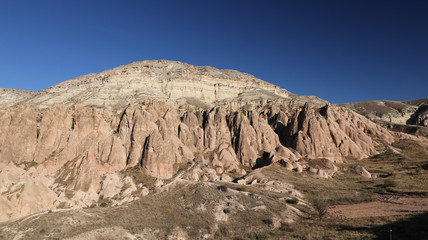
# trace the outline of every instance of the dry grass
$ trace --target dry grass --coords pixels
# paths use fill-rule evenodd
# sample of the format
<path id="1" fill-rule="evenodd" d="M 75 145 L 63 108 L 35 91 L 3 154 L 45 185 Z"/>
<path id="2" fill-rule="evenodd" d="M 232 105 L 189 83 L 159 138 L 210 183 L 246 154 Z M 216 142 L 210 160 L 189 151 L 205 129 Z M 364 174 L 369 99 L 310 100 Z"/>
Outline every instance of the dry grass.
<path id="1" fill-rule="evenodd" d="M 285 232 L 284 239 L 329 239 L 333 240 L 346 239 L 389 239 L 390 230 L 392 230 L 392 236 L 394 240 L 407 239 L 415 239 L 417 240 L 428 239 L 428 229 L 426 223 L 428 220 L 428 214 L 423 214 L 419 215 L 412 215 L 362 218 L 350 219 L 325 219 L 321 221 L 309 219 L 304 219 L 294 224 L 286 224 L 281 227 L 283 232 Z M 280 232 L 270 233 L 280 239 L 279 235 Z"/>
<path id="2" fill-rule="evenodd" d="M 141 167 L 137 166 L 131 168 L 129 168 L 121 172 L 122 175 L 125 176 L 130 176 L 133 180 L 136 185 L 141 184 L 149 188 L 152 188 L 155 182 L 155 178 L 154 178 L 146 173 L 145 173 Z"/>
<path id="3" fill-rule="evenodd" d="M 286 203 L 273 197 L 267 197 L 256 193 L 236 191 L 237 185 L 228 183 L 228 191 L 224 192 L 217 187 L 225 184 L 208 183 L 178 184 L 171 190 L 149 195 L 141 199 L 122 206 L 112 207 L 106 205 L 84 209 L 83 211 L 75 210 L 48 213 L 29 220 L 0 224 L 0 231 L 5 239 L 11 239 L 17 233 L 10 230 L 25 232 L 22 239 L 42 239 L 49 235 L 49 239 L 73 237 L 83 233 L 103 228 L 111 228 L 116 226 L 124 229 L 131 234 L 141 234 L 146 229 L 157 229 L 157 237 L 167 235 L 176 227 L 184 229 L 192 240 L 207 232 L 220 238 L 229 239 L 236 237 L 246 238 L 251 236 L 262 237 L 272 229 L 271 225 L 264 222 L 271 220 L 272 216 L 286 209 Z M 221 205 L 220 211 L 228 215 L 228 222 L 219 221 L 219 228 L 224 223 L 223 227 L 217 229 L 214 213 L 215 207 Z M 265 205 L 266 209 L 252 210 L 261 205 Z M 255 188 L 249 186 L 248 192 Z M 199 206 L 206 206 L 202 210 Z"/>
<path id="4" fill-rule="evenodd" d="M 366 160 L 360 161 L 360 164 L 364 166 L 368 171 L 378 176 L 378 178 L 373 180 L 376 184 L 374 190 L 381 193 L 385 193 L 382 187 L 386 181 L 392 181 L 397 184 L 394 186 L 389 186 L 389 192 L 398 194 L 417 195 L 428 196 L 428 171 L 423 168 L 424 164 L 428 164 L 428 154 L 426 150 L 415 142 L 410 140 L 403 140 L 393 144 L 393 146 L 402 150 L 400 154 L 390 152 L 386 152 L 378 155 Z"/>
<path id="5" fill-rule="evenodd" d="M 324 194 L 331 204 L 348 204 L 375 200 L 374 199 L 373 191 L 366 189 L 367 185 L 371 181 L 355 174 L 344 174 L 332 179 L 317 179 L 306 173 L 299 173 L 286 170 L 278 166 L 270 166 L 262 170 L 263 174 L 277 180 L 283 181 L 291 184 L 295 186 L 295 188 L 305 194 L 306 198 L 312 199 L 321 194 Z"/>
<path id="6" fill-rule="evenodd" d="M 402 150 L 401 154 L 386 152 L 365 160 L 354 160 L 348 159 L 346 163 L 341 164 L 337 164 L 343 171 L 352 165 L 361 165 L 378 178 L 367 178 L 348 172 L 336 176 L 332 179 L 317 179 L 306 173 L 297 173 L 292 171 L 288 171 L 278 166 L 270 166 L 263 169 L 263 173 L 272 178 L 292 184 L 299 190 L 305 194 L 307 198 L 312 198 L 322 193 L 329 199 L 331 204 L 350 204 L 375 200 L 375 193 L 388 193 L 418 195 L 428 195 L 428 170 L 423 169 L 428 163 L 428 154 L 426 150 L 411 140 L 403 140 L 393 144 L 393 146 Z M 394 186 L 385 186 L 385 181 L 390 181 L 395 182 Z M 317 166 L 321 163 L 314 161 L 309 164 Z"/>

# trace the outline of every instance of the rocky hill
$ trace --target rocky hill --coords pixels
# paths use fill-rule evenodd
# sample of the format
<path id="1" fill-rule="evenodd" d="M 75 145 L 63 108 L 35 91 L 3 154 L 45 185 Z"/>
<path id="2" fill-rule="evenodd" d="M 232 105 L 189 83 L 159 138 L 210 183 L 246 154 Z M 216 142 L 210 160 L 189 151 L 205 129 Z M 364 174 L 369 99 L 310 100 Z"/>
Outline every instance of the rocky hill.
<path id="1" fill-rule="evenodd" d="M 341 107 L 331 105 L 316 97 L 299 96 L 247 74 L 231 70 L 220 70 L 210 67 L 196 67 L 184 63 L 160 60 L 137 62 L 100 73 L 87 75 L 64 82 L 39 92 L 20 92 L 3 89 L 0 116 L 0 221 L 16 220 L 29 215 L 48 210 L 87 208 L 97 206 L 119 206 L 178 186 L 208 182 L 212 184 L 235 182 L 244 186 L 261 182 L 263 191 L 286 193 L 290 197 L 297 197 L 303 201 L 302 195 L 291 186 L 259 173 L 255 169 L 270 165 L 278 164 L 286 169 L 300 173 L 307 172 L 318 178 L 331 178 L 342 171 L 334 165 L 350 159 L 364 159 L 391 149 L 391 144 L 400 139 L 409 139 L 427 147 L 428 141 L 424 138 L 390 131 L 359 114 Z M 298 211 L 288 211 L 284 216 L 269 208 L 264 214 L 280 222 L 292 221 L 299 215 Z M 218 212 L 213 218 L 217 222 L 228 221 L 224 211 L 211 209 Z M 242 202 L 234 211 L 246 211 L 256 206 Z M 212 191 L 213 185 L 208 184 L 201 190 L 200 185 L 191 191 Z M 357 172 L 368 177 L 372 176 L 364 169 L 358 168 Z M 323 164 L 314 166 L 309 163 L 317 159 Z M 242 198 L 241 193 L 232 193 L 235 198 Z M 268 199 L 263 199 L 265 205 L 270 207 Z"/>
<path id="2" fill-rule="evenodd" d="M 0 107 L 7 107 L 15 105 L 23 101 L 36 95 L 37 93 L 38 92 L 20 90 L 14 89 L 8 89 L 0 88 Z"/>
<path id="3" fill-rule="evenodd" d="M 428 98 L 400 102 L 398 101 L 372 101 L 351 103 L 339 104 L 337 105 L 345 107 L 361 114 L 371 120 L 392 130 L 427 137 L 428 135 Z"/>
<path id="4" fill-rule="evenodd" d="M 373 121 L 380 121 L 393 123 L 398 124 L 412 124 L 423 125 L 423 121 L 420 120 L 416 123 L 419 113 L 420 112 L 416 113 L 419 108 L 425 105 L 428 105 L 428 98 L 424 98 L 426 99 L 422 99 L 407 101 L 391 101 L 383 100 L 362 102 L 350 103 L 338 104 L 339 106 L 343 106 L 348 108 L 363 115 Z"/>
<path id="5" fill-rule="evenodd" d="M 138 102 L 150 98 L 166 101 L 175 105 L 189 103 L 203 106 L 224 103 L 272 99 L 283 98 L 289 98 L 288 91 L 244 73 L 233 70 L 221 70 L 211 67 L 199 67 L 179 62 L 161 60 L 149 61 L 136 62 L 99 73 L 82 76 L 59 84 L 36 93 L 23 95 L 20 99 L 10 98 L 10 103 L 4 100 L 3 106 L 19 103 L 43 109 L 59 104 L 67 106 L 72 106 L 78 104 L 82 105 L 116 109 L 125 107 L 130 102 Z"/>

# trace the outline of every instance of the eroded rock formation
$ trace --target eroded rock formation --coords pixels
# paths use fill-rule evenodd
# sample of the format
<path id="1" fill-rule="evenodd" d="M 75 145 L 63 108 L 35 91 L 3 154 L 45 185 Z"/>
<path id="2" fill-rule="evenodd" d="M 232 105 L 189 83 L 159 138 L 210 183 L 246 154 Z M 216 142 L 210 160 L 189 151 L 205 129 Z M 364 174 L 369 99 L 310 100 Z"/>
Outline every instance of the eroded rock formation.
<path id="1" fill-rule="evenodd" d="M 308 104 L 301 105 L 302 97 L 294 99 L 288 96 L 288 92 L 248 75 L 229 70 L 225 71 L 206 67 L 197 67 L 175 62 L 158 62 L 151 61 L 131 64 L 98 74 L 94 74 L 71 80 L 35 94 L 31 94 L 19 103 L 10 101 L 0 111 L 0 221 L 14 219 L 48 209 L 71 207 L 86 207 L 107 200 L 116 205 L 147 195 L 148 189 L 128 174 L 133 171 L 153 177 L 158 185 L 162 185 L 162 180 L 176 177 L 185 166 L 192 166 L 183 177 L 196 181 L 229 181 L 246 173 L 245 168 L 255 168 L 278 162 L 288 169 L 302 172 L 306 161 L 316 158 L 331 162 L 341 162 L 348 157 L 362 159 L 374 154 L 397 138 L 411 136 L 395 134 L 357 114 L 344 108 L 328 105 L 316 98 Z M 323 177 L 331 177 L 337 169 L 332 164 L 324 163 L 328 169 L 307 169 Z"/>

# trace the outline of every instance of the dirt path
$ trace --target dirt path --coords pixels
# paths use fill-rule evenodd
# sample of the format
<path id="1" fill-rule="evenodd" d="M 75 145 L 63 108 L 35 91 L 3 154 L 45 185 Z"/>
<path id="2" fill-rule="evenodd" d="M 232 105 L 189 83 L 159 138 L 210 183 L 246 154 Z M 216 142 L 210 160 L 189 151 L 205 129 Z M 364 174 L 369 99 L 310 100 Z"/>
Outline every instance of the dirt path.
<path id="1" fill-rule="evenodd" d="M 330 207 L 329 212 L 329 216 L 333 218 L 355 218 L 364 217 L 387 216 L 396 215 L 413 214 L 425 212 L 428 212 L 428 198 L 412 197 L 386 196 L 378 196 L 379 200 L 372 202 L 355 204 L 347 205 L 338 205 Z"/>

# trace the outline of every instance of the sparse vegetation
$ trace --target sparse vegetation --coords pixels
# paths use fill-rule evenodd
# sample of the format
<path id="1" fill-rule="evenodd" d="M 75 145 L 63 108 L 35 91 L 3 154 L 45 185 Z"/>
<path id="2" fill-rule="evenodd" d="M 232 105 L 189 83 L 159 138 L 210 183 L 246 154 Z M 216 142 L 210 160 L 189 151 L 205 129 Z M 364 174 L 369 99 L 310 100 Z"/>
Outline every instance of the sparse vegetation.
<path id="1" fill-rule="evenodd" d="M 279 239 L 283 238 L 296 240 L 305 239 L 309 240 L 314 239 L 389 239 L 390 230 L 393 230 L 392 235 L 394 239 L 427 239 L 428 235 L 426 228 L 426 221 L 428 221 L 428 214 L 422 214 L 420 215 L 407 215 L 397 216 L 375 217 L 360 218 L 340 219 L 334 219 L 326 218 L 322 221 L 311 219 L 302 219 L 292 224 L 288 224 L 283 226 L 279 229 L 270 233 L 274 240 L 276 235 Z"/>
<path id="2" fill-rule="evenodd" d="M 329 204 L 328 200 L 324 195 L 320 195 L 320 196 L 313 199 L 312 202 L 314 209 L 319 220 L 322 220 L 326 215 L 328 210 Z"/>
<path id="3" fill-rule="evenodd" d="M 35 167 L 39 164 L 36 162 L 32 161 L 30 162 L 26 162 L 22 163 L 24 164 L 24 170 L 26 170 L 26 171 L 30 169 L 31 167 Z"/>
<path id="4" fill-rule="evenodd" d="M 271 225 L 273 224 L 273 220 L 271 219 L 264 219 L 263 222 L 264 224 Z"/>
<path id="5" fill-rule="evenodd" d="M 223 192 L 227 192 L 228 191 L 228 187 L 225 185 L 221 185 L 217 187 L 217 189 Z"/>
<path id="6" fill-rule="evenodd" d="M 271 239 L 271 237 L 269 233 L 263 232 L 264 233 L 253 234 L 255 235 L 251 235 L 247 238 L 257 240 Z"/>
<path id="7" fill-rule="evenodd" d="M 234 179 L 236 179 L 242 177 L 242 175 L 235 170 L 233 170 L 228 172 L 227 171 L 227 175 L 228 175 Z"/>
<path id="8" fill-rule="evenodd" d="M 128 168 L 121 172 L 124 176 L 130 176 L 133 180 L 135 184 L 142 184 L 147 187 L 150 188 L 154 185 L 155 181 L 155 178 L 151 176 L 144 172 L 140 166 L 134 166 L 136 167 Z"/>
<path id="9" fill-rule="evenodd" d="M 298 173 L 293 171 L 289 171 L 281 167 L 275 166 L 269 166 L 271 167 L 264 168 L 262 172 L 268 177 L 289 183 L 295 186 L 295 188 L 305 194 L 306 199 L 311 199 L 318 196 L 323 193 L 330 200 L 331 204 L 348 204 L 371 201 L 375 199 L 374 192 L 376 183 L 371 180 L 373 179 L 365 179 L 358 175 L 352 174 L 343 174 L 331 179 L 317 179 L 312 177 L 306 173 Z"/>
<path id="10" fill-rule="evenodd" d="M 386 179 L 385 181 L 384 179 L 383 187 L 385 188 L 396 187 L 397 185 L 397 184 L 394 180 L 390 179 Z"/>

